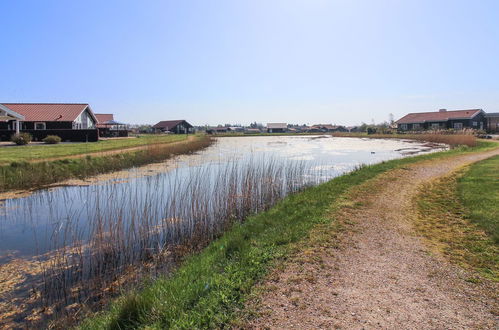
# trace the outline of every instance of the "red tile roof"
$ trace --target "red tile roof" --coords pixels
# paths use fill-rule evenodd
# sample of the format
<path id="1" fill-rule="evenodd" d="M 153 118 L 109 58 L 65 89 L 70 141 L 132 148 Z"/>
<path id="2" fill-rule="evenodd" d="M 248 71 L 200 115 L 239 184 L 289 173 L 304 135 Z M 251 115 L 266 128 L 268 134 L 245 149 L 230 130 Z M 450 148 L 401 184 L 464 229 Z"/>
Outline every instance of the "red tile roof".
<path id="1" fill-rule="evenodd" d="M 458 110 L 444 111 L 430 112 L 414 113 L 410 113 L 395 122 L 398 124 L 416 123 L 431 122 L 438 122 L 445 121 L 453 119 L 469 119 L 473 117 L 482 111 L 481 109 L 471 109 L 467 110 Z"/>
<path id="2" fill-rule="evenodd" d="M 179 124 L 183 122 L 187 122 L 184 120 L 173 120 L 169 121 L 161 121 L 154 125 L 153 128 L 158 129 L 170 130 Z"/>
<path id="3" fill-rule="evenodd" d="M 53 103 L 1 103 L 5 106 L 13 111 L 22 115 L 25 117 L 25 121 L 68 121 L 73 122 L 88 106 L 90 114 L 93 116 L 88 104 Z"/>
<path id="4" fill-rule="evenodd" d="M 96 112 L 95 116 L 97 119 L 98 123 L 104 123 L 109 121 L 113 121 L 114 119 L 114 115 L 112 114 L 97 114 Z"/>

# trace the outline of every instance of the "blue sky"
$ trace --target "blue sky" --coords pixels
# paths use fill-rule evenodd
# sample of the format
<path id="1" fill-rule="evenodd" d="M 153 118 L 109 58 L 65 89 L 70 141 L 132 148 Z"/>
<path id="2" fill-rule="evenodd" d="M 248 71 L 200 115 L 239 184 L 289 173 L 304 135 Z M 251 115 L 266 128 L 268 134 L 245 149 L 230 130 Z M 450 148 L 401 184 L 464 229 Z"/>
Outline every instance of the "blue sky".
<path id="1" fill-rule="evenodd" d="M 499 1 L 376 0 L 256 0 L 100 1 L 6 0 L 0 2 L 2 50 L 0 54 L 0 102 L 89 102 L 96 113 L 115 113 L 117 120 L 133 123 L 150 123 L 170 119 L 186 119 L 195 124 L 269 122 L 354 124 L 387 121 L 390 112 L 399 117 L 409 112 L 439 109 L 482 108 L 486 111 L 499 112 Z"/>

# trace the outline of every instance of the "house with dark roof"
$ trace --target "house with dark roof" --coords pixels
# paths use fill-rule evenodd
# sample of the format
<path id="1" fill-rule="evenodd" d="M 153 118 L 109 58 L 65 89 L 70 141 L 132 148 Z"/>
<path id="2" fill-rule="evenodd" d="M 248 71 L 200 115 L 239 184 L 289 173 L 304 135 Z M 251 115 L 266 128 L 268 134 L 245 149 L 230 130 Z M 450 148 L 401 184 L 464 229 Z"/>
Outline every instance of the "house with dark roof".
<path id="1" fill-rule="evenodd" d="M 185 134 L 194 133 L 194 129 L 192 125 L 185 120 L 172 120 L 168 121 L 161 121 L 154 125 L 153 128 L 156 132 L 165 132 L 163 133 L 169 132 L 177 134 Z"/>
<path id="2" fill-rule="evenodd" d="M 312 126 L 312 129 L 317 129 L 318 131 L 325 132 L 345 132 L 348 130 L 343 126 L 328 124 L 317 124 Z"/>
<path id="3" fill-rule="evenodd" d="M 96 112 L 95 116 L 97 119 L 97 127 L 99 131 L 99 137 L 128 137 L 128 132 L 127 125 L 123 123 L 118 122 L 114 120 L 114 114 L 97 114 Z"/>
<path id="4" fill-rule="evenodd" d="M 12 135 L 21 132 L 26 132 L 32 135 L 34 140 L 40 140 L 44 138 L 48 135 L 57 135 L 64 141 L 79 141 L 81 142 L 98 140 L 97 119 L 89 105 L 81 103 L 0 103 L 0 140 L 10 140 Z"/>
<path id="5" fill-rule="evenodd" d="M 449 129 L 461 130 L 462 129 L 485 129 L 487 124 L 487 120 L 485 116 L 485 112 L 481 109 L 457 110 L 452 110 L 440 109 L 439 111 L 433 112 L 410 113 L 395 122 L 397 125 L 397 129 L 401 131 L 407 131 Z"/>

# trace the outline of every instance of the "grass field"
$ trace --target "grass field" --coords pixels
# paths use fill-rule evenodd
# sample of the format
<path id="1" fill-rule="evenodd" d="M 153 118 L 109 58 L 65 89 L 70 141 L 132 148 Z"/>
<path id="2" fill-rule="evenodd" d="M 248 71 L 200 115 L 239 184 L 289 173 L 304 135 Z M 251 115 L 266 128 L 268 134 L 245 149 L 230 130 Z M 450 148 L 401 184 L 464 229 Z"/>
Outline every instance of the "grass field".
<path id="1" fill-rule="evenodd" d="M 193 152 L 203 149 L 212 143 L 212 138 L 205 136 L 197 136 L 191 140 L 187 141 L 185 136 L 168 136 L 157 138 L 146 138 L 150 142 L 146 148 L 109 155 L 88 155 L 84 157 L 32 162 L 24 161 L 12 161 L 0 167 L 0 192 L 19 189 L 35 189 L 65 180 L 76 178 L 80 179 L 99 174 L 111 172 L 161 161 L 165 160 L 175 155 Z M 38 152 L 51 149 L 44 146 L 31 146 Z M 127 140 L 104 141 L 105 142 L 113 142 L 109 147 L 117 148 L 118 142 Z M 185 143 L 165 143 L 179 141 L 185 141 Z M 130 141 L 139 140 L 143 141 L 146 139 L 138 138 Z M 60 145 L 65 148 L 68 145 Z M 94 148 L 94 152 L 100 150 Z M 129 143 L 124 146 L 130 147 Z M 99 143 L 91 143 L 96 145 Z M 56 153 L 48 153 L 52 155 Z"/>
<path id="2" fill-rule="evenodd" d="M 331 211 L 349 189 L 388 170 L 420 160 L 455 155 L 468 152 L 496 148 L 496 144 L 482 141 L 477 148 L 457 148 L 450 151 L 390 161 L 362 168 L 356 171 L 286 198 L 270 210 L 250 217 L 244 223 L 236 225 L 198 254 L 188 257 L 172 276 L 153 280 L 141 290 L 123 295 L 112 303 L 110 309 L 84 321 L 80 327 L 84 329 L 119 329 L 140 328 L 155 329 L 178 328 L 220 328 L 230 325 L 239 309 L 244 307 L 245 301 L 255 284 L 261 279 L 282 259 L 291 253 L 296 246 L 308 238 L 311 230 L 325 224 L 332 222 Z"/>
<path id="3" fill-rule="evenodd" d="M 499 245 L 499 156 L 497 156 L 477 163 L 470 166 L 469 170 L 458 180 L 458 189 L 460 200 L 467 211 L 467 215 L 470 220 L 484 230 L 487 234 L 491 236 L 495 243 Z"/>
<path id="4" fill-rule="evenodd" d="M 436 251 L 444 255 L 453 262 L 465 268 L 474 270 L 486 277 L 499 282 L 499 155 L 492 158 L 476 163 L 459 172 L 426 185 L 422 188 L 417 200 L 418 212 L 416 227 L 421 234 L 426 237 L 429 245 Z"/>
<path id="5" fill-rule="evenodd" d="M 0 165 L 15 162 L 39 160 L 69 156 L 128 148 L 146 145 L 160 144 L 181 141 L 186 139 L 187 135 L 142 135 L 136 138 L 102 140 L 97 142 L 81 143 L 65 143 L 54 145 L 42 145 L 10 146 L 0 147 Z"/>

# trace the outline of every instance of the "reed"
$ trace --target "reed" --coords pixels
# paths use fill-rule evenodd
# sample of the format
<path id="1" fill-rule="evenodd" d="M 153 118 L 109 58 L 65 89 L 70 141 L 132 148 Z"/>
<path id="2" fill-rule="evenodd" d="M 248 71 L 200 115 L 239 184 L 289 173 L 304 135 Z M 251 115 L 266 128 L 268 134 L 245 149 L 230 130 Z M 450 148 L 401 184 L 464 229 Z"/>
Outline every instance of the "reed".
<path id="1" fill-rule="evenodd" d="M 175 266 L 184 255 L 199 250 L 218 237 L 235 223 L 241 223 L 251 215 L 267 210 L 286 196 L 318 182 L 317 178 L 306 177 L 304 163 L 269 159 L 251 159 L 244 163 L 230 160 L 222 164 L 213 163 L 206 166 L 180 167 L 159 175 L 147 177 L 145 185 L 138 185 L 132 181 L 118 185 L 110 184 L 87 187 L 77 190 L 77 194 L 84 194 L 76 200 L 85 200 L 87 205 L 74 205 L 75 196 L 63 189 L 47 194 L 41 192 L 31 199 L 30 204 L 19 207 L 14 217 L 35 222 L 41 217 L 36 211 L 39 205 L 48 205 L 50 210 L 48 222 L 52 229 L 38 235 L 40 243 L 38 263 L 42 270 L 42 276 L 36 289 L 40 294 L 40 303 L 59 313 L 64 311 L 66 306 L 85 303 L 91 305 L 113 294 L 138 281 L 146 274 L 153 277 Z"/>

